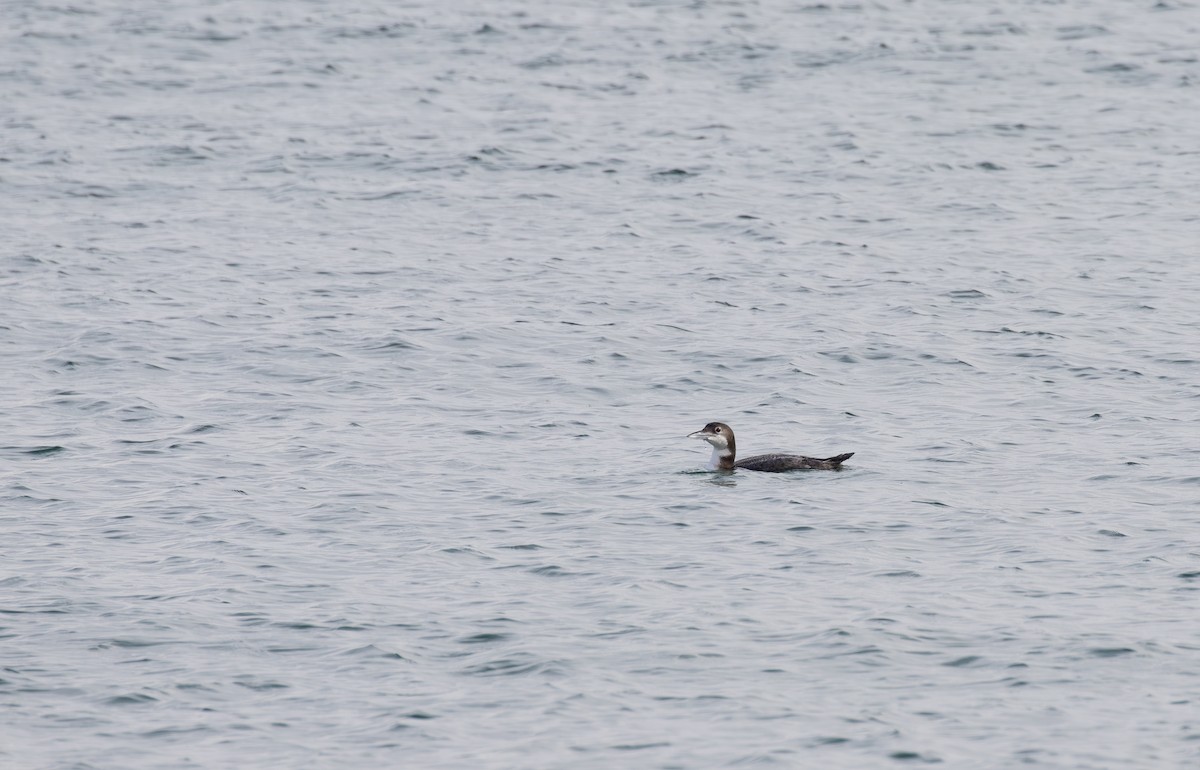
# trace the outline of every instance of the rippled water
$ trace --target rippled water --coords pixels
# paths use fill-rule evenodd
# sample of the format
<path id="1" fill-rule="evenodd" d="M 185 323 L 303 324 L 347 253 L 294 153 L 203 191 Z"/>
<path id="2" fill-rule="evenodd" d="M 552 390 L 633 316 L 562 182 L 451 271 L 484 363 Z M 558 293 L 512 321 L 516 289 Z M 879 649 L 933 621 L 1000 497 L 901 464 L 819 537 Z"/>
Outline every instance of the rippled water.
<path id="1" fill-rule="evenodd" d="M 0 214 L 4 218 L 0 380 L 0 765 L 16 768 L 862 768 L 941 762 L 950 767 L 1166 768 L 1200 763 L 1200 451 L 1198 447 L 1200 14 L 1191 2 L 536 2 L 96 2 L 70 6 L 11 0 L 0 11 Z M 708 447 L 681 437 L 716 418 L 736 427 L 741 451 L 857 452 L 843 473 L 700 474 Z"/>

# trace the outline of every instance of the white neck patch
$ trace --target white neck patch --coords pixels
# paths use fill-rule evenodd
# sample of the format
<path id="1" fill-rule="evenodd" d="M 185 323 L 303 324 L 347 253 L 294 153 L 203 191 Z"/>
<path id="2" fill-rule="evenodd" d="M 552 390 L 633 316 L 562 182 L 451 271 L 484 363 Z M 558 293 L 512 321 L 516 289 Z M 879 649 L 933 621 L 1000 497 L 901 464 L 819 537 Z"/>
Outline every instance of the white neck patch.
<path id="1" fill-rule="evenodd" d="M 711 457 L 707 466 L 709 470 L 715 470 L 719 468 L 721 458 L 729 458 L 731 455 L 727 448 L 720 448 L 714 447 Z"/>

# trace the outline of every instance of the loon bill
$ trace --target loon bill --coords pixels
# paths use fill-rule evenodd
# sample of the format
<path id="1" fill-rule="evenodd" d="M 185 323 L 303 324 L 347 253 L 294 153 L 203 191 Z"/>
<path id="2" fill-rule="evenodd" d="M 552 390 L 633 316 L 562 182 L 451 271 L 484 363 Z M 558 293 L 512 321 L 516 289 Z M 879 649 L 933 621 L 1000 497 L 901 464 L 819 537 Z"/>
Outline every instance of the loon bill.
<path id="1" fill-rule="evenodd" d="M 741 469 L 766 472 L 779 472 L 803 469 L 837 470 L 841 468 L 842 463 L 853 456 L 854 452 L 841 454 L 826 458 L 815 458 L 797 455 L 776 453 L 754 456 L 735 462 L 736 448 L 734 433 L 728 425 L 718 422 L 710 422 L 702 429 L 687 436 L 704 440 L 713 446 L 713 452 L 708 466 L 710 470 L 730 471 L 736 469 Z"/>

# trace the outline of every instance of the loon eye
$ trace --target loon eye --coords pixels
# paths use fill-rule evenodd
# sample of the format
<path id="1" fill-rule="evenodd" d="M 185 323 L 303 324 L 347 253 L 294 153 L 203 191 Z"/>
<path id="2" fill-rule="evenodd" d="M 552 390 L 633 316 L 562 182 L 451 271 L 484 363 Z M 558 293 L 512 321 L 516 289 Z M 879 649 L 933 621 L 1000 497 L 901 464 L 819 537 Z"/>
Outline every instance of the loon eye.
<path id="1" fill-rule="evenodd" d="M 714 432 L 717 433 L 721 433 L 721 429 L 719 426 L 714 428 Z"/>

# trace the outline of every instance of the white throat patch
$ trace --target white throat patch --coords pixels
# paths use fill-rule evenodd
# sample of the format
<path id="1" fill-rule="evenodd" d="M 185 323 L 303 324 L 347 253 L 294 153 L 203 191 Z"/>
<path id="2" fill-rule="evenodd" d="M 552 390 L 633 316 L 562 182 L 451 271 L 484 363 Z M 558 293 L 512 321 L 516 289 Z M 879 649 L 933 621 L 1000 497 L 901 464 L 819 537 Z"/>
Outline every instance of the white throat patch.
<path id="1" fill-rule="evenodd" d="M 727 458 L 732 455 L 726 447 L 714 447 L 710 460 L 707 466 L 709 470 L 714 470 L 718 469 L 722 458 Z"/>
<path id="2" fill-rule="evenodd" d="M 725 436 L 718 434 L 705 435 L 704 440 L 719 450 L 725 450 L 728 446 L 728 441 Z"/>

